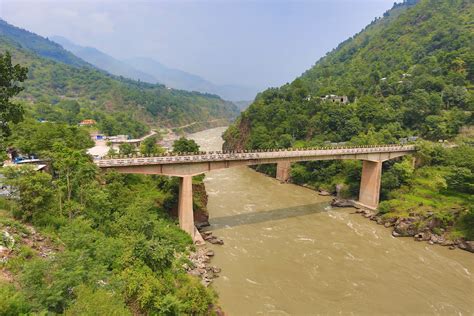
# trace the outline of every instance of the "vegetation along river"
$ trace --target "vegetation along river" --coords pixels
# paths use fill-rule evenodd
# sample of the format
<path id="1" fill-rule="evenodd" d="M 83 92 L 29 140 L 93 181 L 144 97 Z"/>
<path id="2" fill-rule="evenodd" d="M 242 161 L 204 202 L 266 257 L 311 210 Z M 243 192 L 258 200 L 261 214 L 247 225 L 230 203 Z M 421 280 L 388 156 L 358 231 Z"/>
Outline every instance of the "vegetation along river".
<path id="1" fill-rule="evenodd" d="M 212 263 L 222 268 L 222 273 L 213 283 L 219 294 L 221 307 L 231 315 L 299 315 L 334 314 L 379 315 L 474 315 L 474 255 L 464 251 L 415 241 L 411 238 L 393 238 L 390 230 L 357 214 L 352 214 L 355 209 L 331 208 L 329 204 L 330 198 L 320 196 L 314 191 L 292 184 L 281 184 L 276 180 L 258 173 L 246 167 L 240 167 L 211 172 L 206 175 L 205 184 L 209 197 L 208 208 L 210 216 L 211 230 L 225 241 L 224 246 L 209 246 L 217 253 Z M 221 135 L 225 128 L 215 128 L 190 135 L 205 150 L 220 150 L 222 143 Z"/>

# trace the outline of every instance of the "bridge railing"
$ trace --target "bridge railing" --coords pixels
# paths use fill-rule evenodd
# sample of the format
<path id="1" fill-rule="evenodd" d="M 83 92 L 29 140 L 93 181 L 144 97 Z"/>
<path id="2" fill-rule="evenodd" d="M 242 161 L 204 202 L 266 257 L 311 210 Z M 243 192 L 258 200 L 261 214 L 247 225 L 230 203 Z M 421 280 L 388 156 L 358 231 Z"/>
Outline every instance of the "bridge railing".
<path id="1" fill-rule="evenodd" d="M 409 150 L 415 150 L 415 145 L 386 144 L 388 145 L 377 145 L 355 146 L 334 146 L 316 147 L 294 148 L 286 148 L 266 149 L 244 150 L 211 151 L 187 152 L 168 152 L 156 155 L 151 155 L 136 153 L 128 155 L 116 154 L 118 155 L 107 155 L 98 159 L 99 160 L 135 158 L 158 157 L 167 157 L 188 156 L 211 155 L 239 154 L 248 153 L 257 153 L 290 152 L 294 151 L 299 152 L 305 152 L 319 150 L 323 151 L 340 150 L 355 150 L 352 152 L 364 152 L 387 151 L 396 151 L 397 149 L 402 151 Z"/>
<path id="2" fill-rule="evenodd" d="M 191 153 L 168 153 L 156 156 L 136 155 L 125 156 L 121 155 L 100 159 L 95 162 L 100 166 L 138 164 L 163 163 L 190 162 L 208 161 L 231 160 L 241 160 L 273 158 L 286 158 L 302 156 L 332 155 L 347 154 L 361 154 L 387 152 L 414 151 L 417 148 L 413 145 L 404 145 L 392 144 L 394 145 L 370 146 L 349 146 L 327 147 L 295 148 L 268 150 L 263 150 L 221 151 L 215 151 Z"/>

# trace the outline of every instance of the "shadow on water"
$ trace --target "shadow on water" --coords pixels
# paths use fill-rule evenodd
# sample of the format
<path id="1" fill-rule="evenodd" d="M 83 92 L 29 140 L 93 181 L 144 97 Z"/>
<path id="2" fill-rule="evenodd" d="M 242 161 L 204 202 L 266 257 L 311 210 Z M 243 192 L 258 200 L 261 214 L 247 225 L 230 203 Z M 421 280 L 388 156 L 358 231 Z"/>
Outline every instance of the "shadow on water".
<path id="1" fill-rule="evenodd" d="M 321 202 L 291 207 L 276 209 L 267 211 L 243 213 L 239 214 L 214 218 L 210 218 L 211 229 L 217 229 L 227 227 L 233 227 L 245 225 L 254 224 L 290 218 L 325 212 L 324 208 L 328 205 L 328 202 Z"/>

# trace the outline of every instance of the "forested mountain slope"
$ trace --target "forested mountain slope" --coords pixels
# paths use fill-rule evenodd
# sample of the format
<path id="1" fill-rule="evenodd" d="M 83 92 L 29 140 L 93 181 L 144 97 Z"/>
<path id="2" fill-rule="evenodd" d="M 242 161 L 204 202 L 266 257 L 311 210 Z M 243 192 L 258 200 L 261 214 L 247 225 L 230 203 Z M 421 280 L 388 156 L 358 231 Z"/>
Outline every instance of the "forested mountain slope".
<path id="1" fill-rule="evenodd" d="M 215 84 L 197 75 L 193 74 L 177 69 L 171 68 L 151 58 L 141 57 L 131 58 L 124 60 L 119 60 L 93 47 L 86 47 L 78 45 L 63 37 L 59 36 L 52 36 L 50 39 L 63 46 L 67 50 L 98 68 L 106 71 L 114 75 L 150 83 L 160 83 L 172 88 L 198 92 L 215 94 L 227 100 L 235 101 L 246 100 L 253 100 L 257 92 L 255 88 L 239 85 L 221 85 Z"/>
<path id="2" fill-rule="evenodd" d="M 96 108 L 109 112 L 126 112 L 136 119 L 146 122 L 151 125 L 170 126 L 179 126 L 198 121 L 208 121 L 220 119 L 224 122 L 235 117 L 238 110 L 232 103 L 223 100 L 215 95 L 169 89 L 162 85 L 156 84 L 149 84 L 113 76 L 96 69 L 76 57 L 74 57 L 86 66 L 67 62 L 59 58 L 43 58 L 38 53 L 43 44 L 48 41 L 32 33 L 9 26 L 16 32 L 10 32 L 8 36 L 0 33 L 0 52 L 10 51 L 14 62 L 24 65 L 29 68 L 28 80 L 25 84 L 25 89 L 19 97 L 34 103 L 40 102 L 55 104 L 62 100 L 77 100 L 81 106 Z M 53 44 L 54 52 L 50 54 L 54 56 L 69 55 L 61 46 Z M 28 42 L 27 47 L 23 42 Z"/>
<path id="3" fill-rule="evenodd" d="M 474 3 L 469 0 L 420 0 L 397 4 L 381 18 L 374 21 L 361 32 L 341 44 L 293 82 L 278 88 L 271 88 L 259 94 L 254 102 L 224 134 L 226 148 L 263 148 L 307 147 L 339 142 L 361 145 L 399 142 L 400 138 L 415 136 L 436 142 L 440 140 L 456 143 L 457 147 L 443 147 L 432 142 L 420 143 L 416 169 L 409 157 L 400 160 L 385 162 L 383 168 L 380 216 L 398 223 L 394 232 L 399 236 L 412 236 L 421 232 L 425 241 L 432 233 L 434 242 L 445 240 L 474 240 L 474 151 L 473 147 L 474 73 Z M 361 163 L 356 161 L 317 161 L 292 164 L 291 175 L 292 182 L 330 191 L 342 197 L 357 198 L 361 174 Z M 275 174 L 275 166 L 258 166 L 261 171 Z M 321 97 L 332 94 L 340 97 L 334 102 Z M 349 102 L 338 102 L 347 95 Z"/>
<path id="4" fill-rule="evenodd" d="M 145 72 L 136 69 L 122 61 L 114 58 L 95 48 L 77 45 L 65 38 L 60 36 L 52 36 L 51 39 L 75 55 L 90 63 L 100 69 L 107 71 L 108 73 L 136 80 L 144 81 L 150 83 L 157 83 L 158 81 L 151 75 Z"/>
<path id="5" fill-rule="evenodd" d="M 21 47 L 31 51 L 42 57 L 46 58 L 74 66 L 87 67 L 92 67 L 91 65 L 69 52 L 65 50 L 58 44 L 46 38 L 44 38 L 26 30 L 14 26 L 9 24 L 0 18 L 0 36 L 14 40 Z"/>
<path id="6" fill-rule="evenodd" d="M 229 129 L 226 135 L 227 145 L 241 147 L 262 147 L 289 146 L 299 139 L 315 142 L 330 141 L 346 141 L 369 134 L 377 138 L 377 142 L 392 142 L 402 136 L 415 135 L 434 140 L 450 138 L 456 135 L 461 125 L 472 122 L 474 65 L 474 11 L 472 1 L 464 0 L 445 1 L 423 0 L 413 6 L 409 4 L 397 5 L 380 19 L 374 21 L 361 32 L 341 44 L 292 83 L 262 92 L 234 126 Z M 323 102 L 320 97 L 329 94 L 349 96 L 350 104 Z"/>

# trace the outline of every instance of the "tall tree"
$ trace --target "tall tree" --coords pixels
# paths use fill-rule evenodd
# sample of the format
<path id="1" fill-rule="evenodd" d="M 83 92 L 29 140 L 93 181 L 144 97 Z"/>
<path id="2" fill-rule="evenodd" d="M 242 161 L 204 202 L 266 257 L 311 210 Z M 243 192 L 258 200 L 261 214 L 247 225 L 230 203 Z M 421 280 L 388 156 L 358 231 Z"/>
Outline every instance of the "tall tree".
<path id="1" fill-rule="evenodd" d="M 182 153 L 187 152 L 199 152 L 199 146 L 194 140 L 188 139 L 184 137 L 181 137 L 181 138 L 173 142 L 173 152 L 180 152 Z"/>
<path id="2" fill-rule="evenodd" d="M 9 122 L 18 123 L 23 119 L 23 110 L 21 106 L 10 101 L 10 99 L 22 91 L 23 87 L 19 86 L 19 83 L 24 81 L 27 77 L 28 69 L 17 64 L 13 66 L 9 52 L 4 53 L 6 54 L 0 54 L 0 166 L 5 157 L 4 138 L 10 134 Z"/>
<path id="3" fill-rule="evenodd" d="M 23 118 L 23 110 L 21 105 L 11 102 L 11 98 L 20 93 L 24 89 L 18 84 L 26 80 L 28 69 L 18 64 L 14 65 L 12 64 L 10 52 L 6 52 L 5 54 L 0 54 L 0 132 L 5 136 L 9 135 L 10 131 L 8 124 L 11 122 L 16 123 L 20 122 Z"/>

